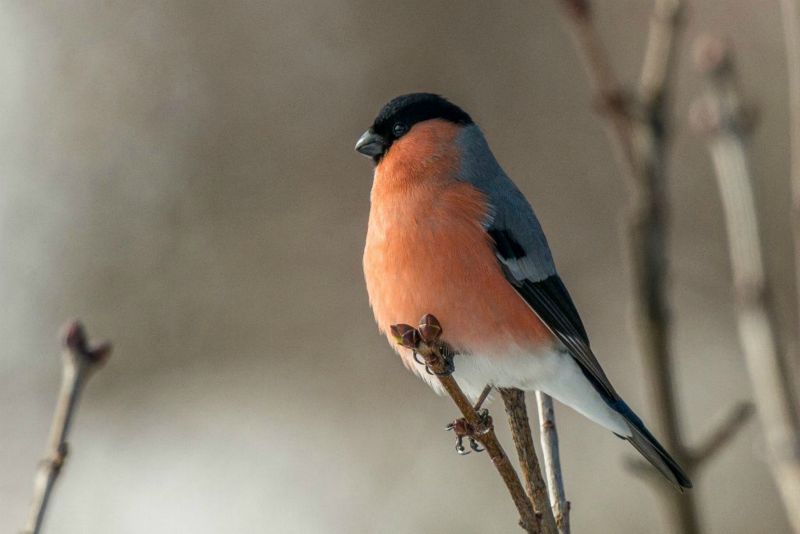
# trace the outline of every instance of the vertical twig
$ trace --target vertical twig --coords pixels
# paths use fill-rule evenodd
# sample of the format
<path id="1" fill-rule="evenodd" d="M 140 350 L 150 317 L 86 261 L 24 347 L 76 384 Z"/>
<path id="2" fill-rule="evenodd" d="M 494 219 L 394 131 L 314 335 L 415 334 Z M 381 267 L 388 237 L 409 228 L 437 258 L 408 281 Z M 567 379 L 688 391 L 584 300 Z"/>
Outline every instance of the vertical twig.
<path id="1" fill-rule="evenodd" d="M 541 392 L 536 392 L 539 419 L 540 423 L 540 437 L 549 497 L 559 534 L 570 534 L 569 516 L 570 504 L 566 498 L 561 468 L 557 429 L 555 423 L 555 418 L 553 402 L 551 397 Z"/>
<path id="2" fill-rule="evenodd" d="M 787 64 L 789 105 L 790 115 L 790 179 L 792 190 L 792 222 L 794 241 L 796 283 L 798 294 L 798 304 L 800 304 L 800 11 L 799 0 L 781 0 L 781 4 Z"/>
<path id="3" fill-rule="evenodd" d="M 557 526 L 548 496 L 548 488 L 543 477 L 541 467 L 535 449 L 525 402 L 525 392 L 515 388 L 498 388 L 504 404 L 528 495 L 534 508 L 534 512 L 542 518 L 542 531 L 556 534 Z"/>
<path id="4" fill-rule="evenodd" d="M 667 261 L 666 250 L 668 203 L 666 191 L 666 159 L 670 138 L 670 93 L 684 5 L 681 0 L 656 0 L 650 26 L 639 86 L 632 103 L 612 96 L 626 94 L 615 75 L 594 24 L 591 6 L 589 0 L 558 0 L 562 7 L 591 83 L 601 102 L 608 103 L 603 107 L 609 126 L 608 131 L 621 156 L 621 165 L 628 175 L 633 194 L 627 224 L 629 238 L 628 257 L 632 267 L 634 309 L 648 387 L 655 416 L 654 427 L 678 462 L 687 468 L 687 451 L 679 423 L 670 349 L 670 321 L 666 292 Z M 697 509 L 693 495 L 661 492 L 669 506 L 672 529 L 687 534 L 699 533 Z"/>
<path id="5" fill-rule="evenodd" d="M 406 324 L 392 325 L 391 330 L 398 343 L 411 350 L 424 359 L 428 372 L 434 373 L 463 416 L 463 421 L 458 421 L 465 435 L 478 441 L 484 446 L 495 467 L 506 485 L 520 516 L 519 525 L 530 534 L 538 534 L 543 532 L 540 517 L 535 514 L 531 503 L 512 464 L 495 434 L 491 418 L 487 415 L 483 418 L 475 409 L 452 376 L 453 367 L 452 360 L 453 353 L 447 345 L 440 340 L 442 329 L 436 318 L 431 315 L 427 315 L 422 318 L 418 329 Z"/>
<path id="6" fill-rule="evenodd" d="M 673 371 L 674 363 L 671 347 L 671 317 L 668 301 L 668 272 L 667 243 L 669 223 L 668 176 L 668 153 L 671 142 L 671 93 L 674 76 L 679 33 L 682 28 L 683 4 L 681 0 L 656 0 L 650 26 L 639 84 L 634 123 L 634 144 L 636 148 L 636 171 L 633 176 L 633 198 L 628 219 L 629 255 L 634 283 L 634 314 L 637 320 L 646 380 L 655 417 L 653 426 L 676 461 L 686 469 L 690 479 L 696 475 L 682 431 Z M 701 532 L 697 503 L 694 493 L 681 495 L 671 491 L 661 491 L 662 499 L 667 504 L 674 530 L 687 534 L 695 534 Z"/>
<path id="7" fill-rule="evenodd" d="M 632 124 L 629 107 L 629 96 L 617 79 L 606 50 L 594 24 L 592 5 L 589 0 L 557 0 L 565 16 L 575 48 L 582 61 L 594 95 L 594 104 L 607 121 L 609 136 L 621 165 L 629 175 L 635 174 L 637 165 L 632 134 Z"/>
<path id="8" fill-rule="evenodd" d="M 658 0 L 653 14 L 640 81 L 637 118 L 634 122 L 638 172 L 633 177 L 634 200 L 629 221 L 630 252 L 635 286 L 635 314 L 640 320 L 639 333 L 642 339 L 652 403 L 658 416 L 656 426 L 672 453 L 682 456 L 684 444 L 679 421 L 672 370 L 672 357 L 670 348 L 671 322 L 667 294 L 667 277 L 668 265 L 666 246 L 668 227 L 667 156 L 671 135 L 669 91 L 676 50 L 676 32 L 679 27 L 682 5 L 678 0 Z"/>
<path id="9" fill-rule="evenodd" d="M 705 97 L 696 104 L 693 110 L 694 122 L 707 133 L 708 146 L 714 166 L 724 211 L 735 288 L 739 336 L 753 388 L 757 409 L 769 451 L 769 463 L 794 531 L 800 534 L 800 420 L 795 390 L 783 356 L 784 345 L 781 341 L 769 299 L 769 290 L 765 272 L 746 144 L 752 127 L 751 114 L 742 101 L 730 52 L 727 46 L 719 40 L 708 38 L 698 46 L 697 57 L 699 67 L 706 77 L 707 87 Z"/>
<path id="10" fill-rule="evenodd" d="M 54 484 L 60 473 L 67 455 L 67 437 L 77 409 L 79 397 L 88 379 L 92 373 L 103 365 L 111 353 L 111 344 L 103 343 L 96 346 L 89 346 L 83 326 L 76 321 L 68 327 L 64 341 L 63 367 L 61 387 L 52 423 L 46 456 L 41 462 L 34 483 L 34 492 L 28 521 L 23 534 L 36 534 L 40 532 Z"/>

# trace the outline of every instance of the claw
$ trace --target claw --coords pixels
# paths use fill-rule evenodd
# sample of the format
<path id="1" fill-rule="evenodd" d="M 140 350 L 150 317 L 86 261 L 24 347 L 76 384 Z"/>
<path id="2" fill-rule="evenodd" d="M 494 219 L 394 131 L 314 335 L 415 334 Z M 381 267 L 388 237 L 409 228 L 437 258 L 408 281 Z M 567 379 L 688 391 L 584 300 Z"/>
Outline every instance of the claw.
<path id="1" fill-rule="evenodd" d="M 464 445 L 464 438 L 469 439 L 469 447 L 472 451 L 481 452 L 484 450 L 479 444 L 472 434 L 474 432 L 471 426 L 463 419 L 457 419 L 446 426 L 445 429 L 449 431 L 454 431 L 457 437 L 456 446 L 455 448 L 459 455 L 466 455 L 471 452 Z"/>
<path id="2" fill-rule="evenodd" d="M 436 372 L 431 369 L 429 364 L 426 361 L 426 370 L 429 375 L 441 376 L 445 376 L 450 375 L 454 372 L 455 368 L 452 357 L 448 355 L 443 353 L 444 363 L 444 368 L 442 372 Z"/>
<path id="3" fill-rule="evenodd" d="M 413 358 L 417 363 L 425 366 L 425 370 L 428 375 L 435 376 L 446 376 L 452 374 L 454 371 L 454 365 L 451 359 L 445 359 L 444 370 L 441 372 L 437 372 L 432 370 L 430 362 L 423 360 L 421 356 L 415 351 L 413 353 Z"/>
<path id="4" fill-rule="evenodd" d="M 463 444 L 463 436 L 459 436 L 457 439 L 456 450 L 458 454 L 463 456 L 468 454 L 471 452 L 467 450 L 466 449 Z"/>

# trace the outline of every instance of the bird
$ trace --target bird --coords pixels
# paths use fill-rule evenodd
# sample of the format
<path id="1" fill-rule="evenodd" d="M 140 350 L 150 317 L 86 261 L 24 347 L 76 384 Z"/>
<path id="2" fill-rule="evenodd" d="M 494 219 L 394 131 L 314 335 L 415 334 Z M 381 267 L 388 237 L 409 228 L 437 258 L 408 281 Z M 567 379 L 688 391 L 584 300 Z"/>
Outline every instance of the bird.
<path id="1" fill-rule="evenodd" d="M 355 145 L 355 151 L 373 160 L 374 168 L 363 268 L 369 300 L 379 331 L 385 335 L 408 367 L 441 394 L 441 383 L 419 363 L 411 350 L 401 347 L 391 335 L 391 326 L 433 313 L 444 329 L 444 340 L 456 353 L 453 376 L 469 398 L 476 399 L 486 386 L 544 392 L 627 441 L 679 490 L 692 487 L 689 477 L 615 390 L 591 348 L 587 331 L 568 291 L 558 273 L 545 235 L 530 203 L 498 163 L 482 131 L 467 112 L 438 94 L 412 93 L 396 97 L 385 104 Z"/>

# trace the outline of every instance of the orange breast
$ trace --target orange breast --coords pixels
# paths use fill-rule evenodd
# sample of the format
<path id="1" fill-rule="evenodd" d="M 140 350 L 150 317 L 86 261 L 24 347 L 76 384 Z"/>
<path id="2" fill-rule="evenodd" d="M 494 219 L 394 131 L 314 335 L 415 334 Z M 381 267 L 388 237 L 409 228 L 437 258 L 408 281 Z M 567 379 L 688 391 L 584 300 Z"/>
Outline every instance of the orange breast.
<path id="1" fill-rule="evenodd" d="M 442 322 L 445 339 L 458 350 L 501 354 L 513 347 L 536 347 L 551 343 L 551 334 L 506 280 L 495 257 L 491 242 L 482 225 L 488 216 L 485 195 L 470 185 L 455 179 L 459 160 L 453 140 L 458 131 L 457 126 L 440 121 L 418 124 L 407 136 L 394 144 L 376 170 L 364 260 L 364 271 L 371 304 L 380 329 L 388 334 L 390 325 L 398 323 L 415 324 L 423 314 L 432 313 Z"/>

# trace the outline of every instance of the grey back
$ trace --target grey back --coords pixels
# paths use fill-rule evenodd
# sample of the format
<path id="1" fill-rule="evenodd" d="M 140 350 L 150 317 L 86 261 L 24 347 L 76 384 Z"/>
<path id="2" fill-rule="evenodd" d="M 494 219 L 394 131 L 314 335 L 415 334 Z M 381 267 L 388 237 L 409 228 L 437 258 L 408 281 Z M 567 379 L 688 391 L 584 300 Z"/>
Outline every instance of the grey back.
<path id="1" fill-rule="evenodd" d="M 484 223 L 491 235 L 507 235 L 521 250 L 514 254 L 497 254 L 509 274 L 518 280 L 541 281 L 556 273 L 555 267 L 546 238 L 530 204 L 513 182 L 502 169 L 492 153 L 484 136 L 478 126 L 473 124 L 463 128 L 457 140 L 462 155 L 459 178 L 470 183 L 487 195 L 490 205 L 490 218 Z"/>

